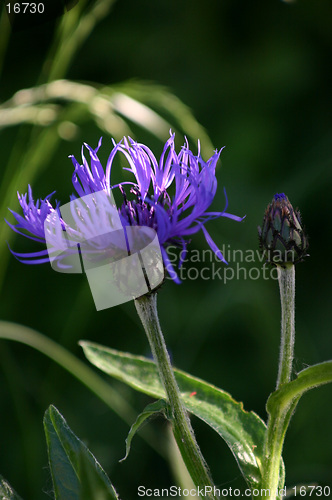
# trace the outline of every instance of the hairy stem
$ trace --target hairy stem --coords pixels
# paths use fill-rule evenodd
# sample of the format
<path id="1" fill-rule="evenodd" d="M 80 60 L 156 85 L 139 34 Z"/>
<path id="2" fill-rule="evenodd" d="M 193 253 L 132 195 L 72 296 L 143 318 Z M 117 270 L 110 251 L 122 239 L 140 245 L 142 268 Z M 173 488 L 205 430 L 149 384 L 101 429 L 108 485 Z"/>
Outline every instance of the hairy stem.
<path id="1" fill-rule="evenodd" d="M 269 415 L 264 448 L 264 459 L 262 479 L 262 498 L 273 500 L 278 499 L 278 488 L 284 487 L 280 482 L 281 456 L 286 432 L 292 415 L 298 401 L 297 397 L 293 403 L 285 408 L 282 406 L 275 406 Z M 291 264 L 284 267 L 279 267 L 279 283 L 281 303 L 281 340 L 277 384 L 276 389 L 289 382 L 291 378 L 294 351 L 295 329 L 295 266 Z"/>
<path id="2" fill-rule="evenodd" d="M 279 283 L 281 303 L 281 310 L 282 314 L 281 323 L 281 343 L 280 350 L 279 367 L 277 383 L 277 389 L 283 384 L 289 382 L 291 378 L 292 367 L 294 352 L 295 330 L 295 266 L 292 264 L 284 268 L 279 267 Z"/>
<path id="3" fill-rule="evenodd" d="M 173 431 L 175 438 L 187 468 L 196 486 L 204 489 L 205 497 L 212 500 L 218 498 L 215 494 L 215 490 L 212 479 L 207 466 L 198 445 L 186 410 L 182 402 L 180 393 L 171 364 L 169 356 L 159 322 L 157 310 L 157 297 L 155 292 L 150 295 L 135 300 L 136 308 L 143 325 L 148 338 L 154 359 L 158 368 L 160 377 L 166 393 L 171 412 Z"/>

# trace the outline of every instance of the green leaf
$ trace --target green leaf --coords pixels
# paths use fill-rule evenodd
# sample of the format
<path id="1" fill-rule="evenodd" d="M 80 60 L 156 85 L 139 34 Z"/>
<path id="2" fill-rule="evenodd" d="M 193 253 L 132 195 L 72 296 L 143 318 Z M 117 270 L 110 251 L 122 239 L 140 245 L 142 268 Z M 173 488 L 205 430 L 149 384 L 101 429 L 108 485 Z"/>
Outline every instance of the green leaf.
<path id="1" fill-rule="evenodd" d="M 296 379 L 283 385 L 276 391 L 271 394 L 267 402 L 267 411 L 272 415 L 278 411 L 285 419 L 284 423 L 283 434 L 285 433 L 288 427 L 290 419 L 302 395 L 309 390 L 324 384 L 332 382 L 332 361 L 327 361 L 307 368 L 301 371 L 298 375 Z M 285 476 L 283 465 L 283 462 L 281 465 L 279 488 L 283 488 Z"/>
<path id="2" fill-rule="evenodd" d="M 0 500 L 22 500 L 20 496 L 15 492 L 7 481 L 0 475 Z"/>
<path id="3" fill-rule="evenodd" d="M 126 453 L 124 458 L 120 460 L 120 462 L 124 461 L 128 456 L 130 451 L 131 443 L 133 438 L 136 433 L 146 421 L 148 419 L 159 414 L 163 414 L 167 419 L 167 410 L 168 406 L 166 401 L 162 399 L 146 406 L 142 413 L 139 415 L 134 423 L 131 427 L 126 440 Z"/>
<path id="4" fill-rule="evenodd" d="M 44 426 L 48 449 L 49 463 L 51 471 L 54 489 L 55 500 L 84 500 L 88 498 L 92 498 L 100 500 L 118 500 L 117 494 L 108 477 L 100 465 L 92 454 L 78 437 L 71 430 L 63 417 L 54 406 L 50 406 L 45 414 L 44 421 Z M 89 478 L 93 480 L 93 485 L 97 485 L 98 489 L 98 495 L 91 496 L 91 492 L 93 487 L 89 482 Z"/>
<path id="5" fill-rule="evenodd" d="M 211 427 L 225 440 L 236 459 L 239 467 L 250 488 L 257 488 L 261 481 L 261 468 L 263 456 L 263 447 L 266 425 L 255 413 L 244 411 L 242 403 L 237 402 L 227 393 L 210 384 L 174 368 L 175 374 L 186 409 L 204 421 Z M 126 383 L 137 390 L 156 398 L 164 398 L 165 394 L 160 382 L 156 367 L 153 361 L 143 357 L 117 351 L 86 341 L 80 343 L 89 361 L 106 373 Z"/>
<path id="6" fill-rule="evenodd" d="M 301 371 L 295 380 L 283 385 L 276 391 L 271 394 L 267 403 L 267 409 L 270 414 L 274 407 L 278 406 L 284 408 L 286 412 L 291 405 L 293 401 L 300 398 L 303 394 L 309 390 L 324 384 L 332 382 L 332 361 L 328 361 L 311 366 Z"/>
<path id="7" fill-rule="evenodd" d="M 80 494 L 80 500 L 108 500 L 118 498 L 115 491 L 110 491 L 109 485 L 105 485 L 104 476 L 99 472 L 98 468 L 92 466 L 88 455 L 84 452 L 80 454 L 80 477 L 81 481 Z"/>

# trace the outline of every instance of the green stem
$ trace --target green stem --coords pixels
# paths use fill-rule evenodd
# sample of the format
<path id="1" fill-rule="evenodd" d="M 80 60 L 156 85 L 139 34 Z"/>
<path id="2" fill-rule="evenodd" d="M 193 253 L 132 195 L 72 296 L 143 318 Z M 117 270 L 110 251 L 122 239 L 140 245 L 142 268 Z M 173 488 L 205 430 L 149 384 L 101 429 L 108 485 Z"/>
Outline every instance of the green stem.
<path id="1" fill-rule="evenodd" d="M 262 487 L 261 498 L 273 500 L 278 499 L 278 488 L 284 487 L 280 483 L 280 473 L 282 465 L 281 460 L 282 451 L 286 432 L 292 415 L 299 399 L 297 398 L 291 405 L 286 407 L 280 406 L 275 406 L 269 415 L 264 448 L 264 459 L 261 489 Z M 291 264 L 283 268 L 279 266 L 279 283 L 281 303 L 281 339 L 277 388 L 289 382 L 291 378 L 294 351 L 295 329 L 295 266 Z"/>
<path id="2" fill-rule="evenodd" d="M 300 398 L 296 398 L 291 405 L 286 408 L 279 408 L 269 416 L 267 431 L 266 431 L 264 460 L 261 489 L 261 494 L 258 498 L 274 500 L 280 498 L 278 494 L 280 489 L 284 487 L 281 480 L 283 472 L 283 466 L 281 458 L 285 436 L 289 423 L 299 399 Z"/>
<path id="3" fill-rule="evenodd" d="M 154 359 L 158 368 L 160 377 L 166 393 L 169 405 L 171 409 L 173 432 L 177 443 L 187 468 L 196 486 L 205 489 L 205 498 L 214 499 L 219 498 L 214 494 L 215 490 L 213 482 L 206 463 L 197 443 L 189 418 L 182 402 L 180 393 L 171 364 L 169 356 L 159 322 L 157 310 L 157 296 L 155 292 L 150 295 L 135 300 L 136 308 L 148 338 Z"/>
<path id="4" fill-rule="evenodd" d="M 279 267 L 279 283 L 281 303 L 282 318 L 281 319 L 281 340 L 278 377 L 277 382 L 277 389 L 283 384 L 289 382 L 291 378 L 292 367 L 294 352 L 295 328 L 295 265 L 291 264 L 285 268 Z"/>

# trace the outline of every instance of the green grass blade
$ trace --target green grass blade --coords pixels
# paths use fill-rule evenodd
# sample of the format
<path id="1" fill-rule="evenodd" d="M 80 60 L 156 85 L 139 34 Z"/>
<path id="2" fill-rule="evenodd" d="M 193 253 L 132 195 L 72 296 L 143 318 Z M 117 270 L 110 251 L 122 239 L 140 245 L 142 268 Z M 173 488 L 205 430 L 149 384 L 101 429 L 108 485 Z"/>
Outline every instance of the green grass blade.
<path id="1" fill-rule="evenodd" d="M 0 321 L 0 339 L 5 339 L 19 342 L 27 345 L 35 349 L 48 357 L 61 366 L 79 380 L 102 400 L 109 407 L 130 425 L 136 417 L 136 413 L 130 405 L 115 390 L 84 363 L 64 348 L 52 340 L 30 328 L 22 325 L 4 321 Z"/>

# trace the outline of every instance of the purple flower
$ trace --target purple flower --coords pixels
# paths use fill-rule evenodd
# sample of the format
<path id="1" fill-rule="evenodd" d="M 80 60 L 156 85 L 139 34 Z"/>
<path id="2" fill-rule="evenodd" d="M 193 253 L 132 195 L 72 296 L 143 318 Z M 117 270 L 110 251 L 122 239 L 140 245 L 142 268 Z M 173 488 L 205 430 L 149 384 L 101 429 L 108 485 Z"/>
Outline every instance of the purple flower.
<path id="1" fill-rule="evenodd" d="M 240 222 L 243 218 L 227 213 L 228 200 L 225 192 L 226 202 L 225 210 L 218 212 L 208 211 L 216 195 L 217 183 L 215 170 L 221 151 L 216 151 L 206 163 L 201 157 L 199 142 L 197 155 L 193 154 L 186 141 L 179 153 L 175 152 L 174 139 L 175 135 L 171 134 L 165 145 L 159 161 L 147 146 L 136 142 L 130 138 L 124 138 L 118 144 L 114 143 L 104 171 L 97 154 L 101 144 L 101 138 L 95 150 L 85 143 L 82 149 L 82 164 L 71 156 L 74 167 L 72 180 L 76 195 L 72 195 L 71 200 L 102 191 L 109 197 L 117 190 L 121 193 L 123 201 L 118 210 L 122 226 L 149 226 L 157 232 L 164 263 L 175 282 L 180 282 L 168 258 L 166 250 L 169 245 L 178 245 L 182 250 L 179 268 L 185 256 L 190 236 L 202 230 L 208 244 L 219 259 L 226 263 L 221 252 L 209 234 L 205 226 L 208 221 L 221 217 L 227 217 Z M 44 221 L 51 212 L 58 210 L 58 206 L 53 208 L 49 200 L 51 194 L 43 200 L 33 201 L 31 189 L 29 186 L 29 203 L 26 195 L 19 197 L 24 217 L 12 212 L 18 223 L 14 225 L 8 223 L 13 230 L 37 241 L 45 242 Z M 79 233 L 93 234 L 93 227 L 108 219 L 107 207 L 101 210 L 93 212 L 95 216 L 83 219 L 76 216 Z M 114 158 L 122 154 L 126 161 L 125 169 L 132 175 L 132 179 L 118 183 L 112 183 Z M 40 252 L 25 254 L 12 253 L 21 261 L 27 263 L 39 263 L 48 261 L 46 249 Z M 71 231 L 74 236 L 77 231 L 72 229 L 61 220 L 62 230 Z M 89 160 L 83 155 L 86 150 Z M 26 230 L 31 236 L 20 231 Z"/>
<path id="2" fill-rule="evenodd" d="M 53 196 L 54 192 L 45 197 L 45 199 L 38 199 L 35 203 L 33 196 L 30 184 L 28 187 L 28 193 L 21 195 L 18 193 L 18 199 L 23 212 L 23 216 L 9 209 L 18 223 L 14 225 L 6 220 L 6 223 L 17 233 L 37 242 L 45 243 L 44 224 L 46 217 L 57 209 L 53 207 L 49 200 Z M 17 253 L 10 249 L 13 255 L 19 260 L 24 263 L 31 264 L 37 264 L 47 262 L 49 261 L 48 252 L 46 249 L 37 252 L 27 253 Z"/>

